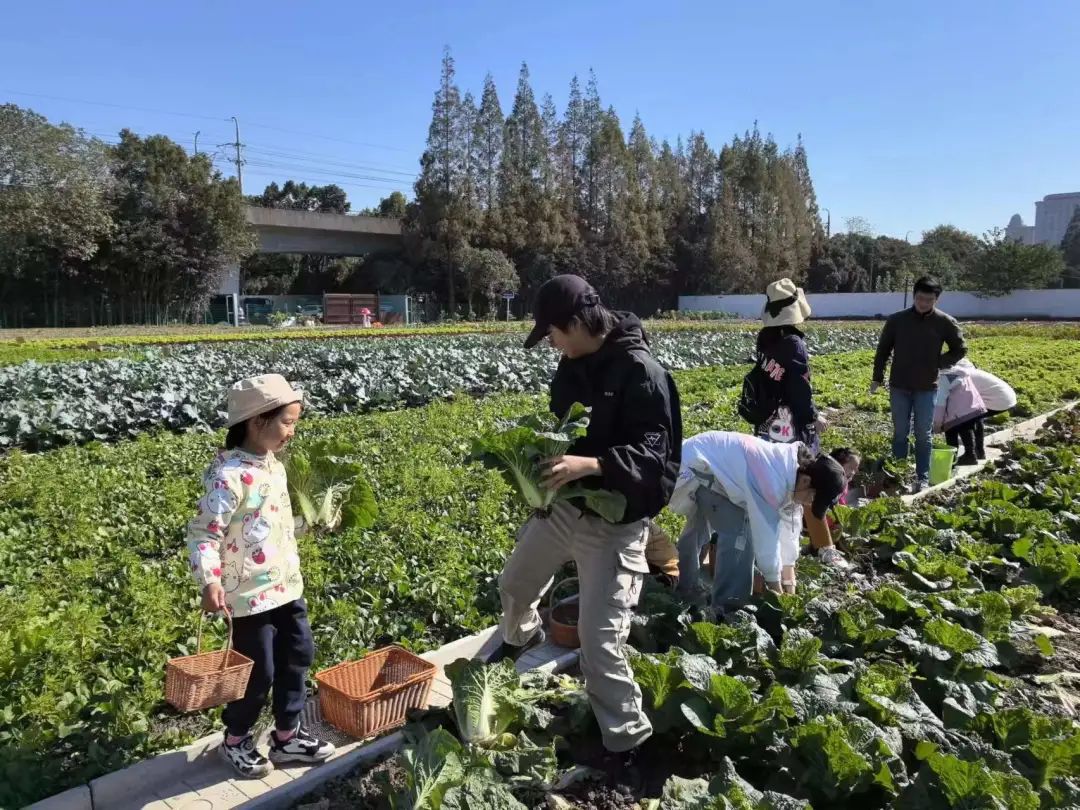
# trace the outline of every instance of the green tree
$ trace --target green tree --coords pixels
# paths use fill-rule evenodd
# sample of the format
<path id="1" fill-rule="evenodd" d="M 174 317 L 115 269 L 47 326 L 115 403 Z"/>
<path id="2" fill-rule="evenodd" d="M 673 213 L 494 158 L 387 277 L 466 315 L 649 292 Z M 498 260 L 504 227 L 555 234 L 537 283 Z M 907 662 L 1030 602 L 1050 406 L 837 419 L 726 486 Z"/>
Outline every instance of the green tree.
<path id="1" fill-rule="evenodd" d="M 1068 286 L 1073 287 L 1080 286 L 1080 206 L 1077 206 L 1067 228 L 1062 244 L 1063 257 L 1066 267 L 1065 281 Z"/>
<path id="2" fill-rule="evenodd" d="M 54 126 L 40 115 L 12 104 L 0 105 L 0 297 L 5 311 L 4 324 L 62 324 L 62 309 L 77 292 L 86 297 L 91 280 L 85 274 L 85 262 L 96 254 L 100 244 L 111 233 L 113 226 L 106 198 L 110 182 L 105 146 L 67 125 Z M 92 323 L 105 315 L 91 308 L 89 314 Z"/>
<path id="3" fill-rule="evenodd" d="M 344 214 L 350 212 L 350 204 L 347 199 L 347 194 L 340 186 L 333 184 L 322 186 L 309 186 L 305 183 L 289 180 L 279 187 L 276 182 L 270 183 L 261 194 L 247 197 L 247 203 L 258 206 L 325 213 L 335 213 Z"/>
<path id="4" fill-rule="evenodd" d="M 496 206 L 503 138 L 504 117 L 493 78 L 490 73 L 485 78 L 481 102 L 475 122 L 474 140 L 476 145 L 477 163 L 476 179 L 481 205 L 486 212 L 492 212 Z"/>
<path id="5" fill-rule="evenodd" d="M 399 191 L 395 191 L 381 200 L 377 208 L 377 215 L 383 217 L 402 219 L 407 215 L 407 200 L 404 194 Z"/>
<path id="6" fill-rule="evenodd" d="M 936 278 L 946 287 L 954 287 L 962 282 L 968 265 L 980 249 L 979 238 L 952 225 L 944 224 L 924 232 L 919 248 L 921 264 Z"/>
<path id="7" fill-rule="evenodd" d="M 463 250 L 461 260 L 469 297 L 469 315 L 473 317 L 472 295 L 476 293 L 483 296 L 488 314 L 497 313 L 499 299 L 504 292 L 516 292 L 519 287 L 519 277 L 515 266 L 505 254 L 495 249 L 469 247 Z"/>
<path id="8" fill-rule="evenodd" d="M 118 145 L 111 149 L 116 181 L 108 194 L 118 234 L 94 258 L 104 291 L 110 301 L 124 307 L 139 320 L 161 322 L 177 318 L 190 319 L 204 313 L 210 296 L 216 292 L 228 266 L 253 249 L 253 239 L 243 211 L 243 202 L 236 179 L 222 179 L 207 155 L 189 157 L 182 147 L 161 134 L 144 139 L 125 129 Z"/>
<path id="9" fill-rule="evenodd" d="M 302 256 L 297 254 L 270 254 L 254 253 L 241 261 L 240 284 L 241 293 L 247 295 L 280 295 L 289 294 L 300 272 Z"/>
<path id="10" fill-rule="evenodd" d="M 970 260 L 967 270 L 967 280 L 971 289 L 985 296 L 1005 295 L 1016 289 L 1039 289 L 1060 284 L 1064 268 L 1064 262 L 1061 251 L 1055 247 L 1044 245 L 1026 245 L 1008 238 L 1002 228 L 994 228 L 980 240 L 980 249 Z"/>
<path id="11" fill-rule="evenodd" d="M 457 309 L 456 278 L 458 271 L 456 256 L 468 243 L 474 224 L 474 213 L 470 208 L 467 196 L 469 154 L 463 131 L 463 106 L 459 88 L 456 83 L 456 69 L 450 50 L 446 48 L 443 55 L 439 84 L 433 103 L 426 150 L 421 158 L 421 171 L 415 186 L 417 204 L 407 225 L 417 243 L 416 256 L 422 261 L 440 266 L 445 283 L 448 311 L 455 316 Z"/>
<path id="12" fill-rule="evenodd" d="M 544 177 L 549 158 L 548 147 L 542 120 L 529 79 L 528 66 L 522 63 L 512 110 L 505 122 L 499 182 L 500 211 L 502 222 L 502 243 L 506 253 L 512 256 L 519 255 L 530 248 L 542 248 L 556 236 L 550 232 L 550 211 L 544 198 Z"/>

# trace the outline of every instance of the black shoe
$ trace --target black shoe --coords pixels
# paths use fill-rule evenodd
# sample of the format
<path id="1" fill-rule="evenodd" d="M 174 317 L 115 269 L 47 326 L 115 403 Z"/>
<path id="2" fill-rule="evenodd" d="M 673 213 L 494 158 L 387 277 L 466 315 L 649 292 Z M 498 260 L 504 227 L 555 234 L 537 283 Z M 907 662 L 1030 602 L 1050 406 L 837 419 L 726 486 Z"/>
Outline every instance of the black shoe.
<path id="1" fill-rule="evenodd" d="M 267 775 L 274 769 L 272 763 L 258 751 L 253 736 L 249 734 L 234 745 L 229 745 L 224 740 L 218 751 L 223 759 L 241 776 L 245 778 L 260 778 Z"/>
<path id="2" fill-rule="evenodd" d="M 975 466 L 980 462 L 974 453 L 965 453 L 956 462 L 957 466 Z"/>
<path id="3" fill-rule="evenodd" d="M 324 761 L 334 754 L 336 749 L 331 743 L 320 740 L 311 734 L 301 724 L 292 737 L 283 742 L 279 741 L 276 730 L 270 734 L 270 758 L 274 763 L 287 762 L 318 763 Z"/>
<path id="4" fill-rule="evenodd" d="M 976 458 L 981 461 L 986 460 L 986 454 L 985 449 L 981 448 L 976 448 Z"/>
<path id="5" fill-rule="evenodd" d="M 638 763 L 639 748 L 636 747 L 624 752 L 605 752 L 601 765 L 609 783 L 616 786 L 625 786 L 636 792 L 643 787 L 644 781 Z"/>
<path id="6" fill-rule="evenodd" d="M 543 629 L 540 627 L 530 640 L 523 645 L 514 645 L 504 642 L 486 659 L 486 663 L 491 664 L 495 664 L 507 659 L 515 661 L 528 650 L 542 644 L 546 641 L 546 635 Z"/>

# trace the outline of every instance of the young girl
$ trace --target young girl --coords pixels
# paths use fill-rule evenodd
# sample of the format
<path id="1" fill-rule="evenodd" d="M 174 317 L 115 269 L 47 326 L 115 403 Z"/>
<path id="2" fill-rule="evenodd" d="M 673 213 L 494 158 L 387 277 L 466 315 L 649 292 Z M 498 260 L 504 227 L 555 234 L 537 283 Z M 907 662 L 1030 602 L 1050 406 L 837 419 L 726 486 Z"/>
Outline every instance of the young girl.
<path id="1" fill-rule="evenodd" d="M 203 476 L 206 491 L 187 530 L 191 569 L 202 592 L 202 608 L 209 612 L 227 611 L 233 624 L 233 648 L 255 662 L 244 698 L 228 705 L 222 714 L 227 734 L 219 752 L 242 777 L 260 778 L 273 770 L 273 762 L 321 762 L 333 754 L 335 747 L 310 735 L 298 722 L 306 700 L 306 676 L 313 659 L 314 647 L 306 606 L 285 470 L 275 456 L 292 438 L 301 413 L 302 396 L 281 375 L 267 374 L 237 382 L 228 393 L 228 430 L 225 450 L 219 453 Z M 275 727 L 270 736 L 269 760 L 258 751 L 252 731 L 272 687 Z"/>
<path id="2" fill-rule="evenodd" d="M 957 447 L 962 443 L 965 452 L 957 461 L 957 465 L 976 465 L 978 461 L 975 442 L 975 427 L 987 414 L 987 408 L 971 374 L 973 367 L 970 363 L 963 365 L 958 364 L 940 371 L 933 415 L 934 429 L 946 432 L 946 439 L 950 446 Z"/>
<path id="3" fill-rule="evenodd" d="M 986 458 L 984 443 L 984 423 L 986 419 L 997 414 L 1010 411 L 1017 405 L 1017 394 L 1009 384 L 1000 378 L 982 369 L 976 368 L 969 359 L 965 358 L 955 364 L 954 368 L 965 370 L 983 401 L 987 413 L 974 421 L 973 426 L 975 456 L 978 461 Z M 957 446 L 964 431 L 963 425 L 946 432 L 946 439 L 951 446 Z"/>
<path id="4" fill-rule="evenodd" d="M 861 455 L 851 447 L 839 447 L 830 452 L 830 456 L 843 466 L 846 481 L 844 490 L 837 502 L 842 505 L 847 505 L 848 487 L 861 466 Z M 837 524 L 830 514 L 827 518 L 826 523 L 830 530 L 836 529 Z"/>

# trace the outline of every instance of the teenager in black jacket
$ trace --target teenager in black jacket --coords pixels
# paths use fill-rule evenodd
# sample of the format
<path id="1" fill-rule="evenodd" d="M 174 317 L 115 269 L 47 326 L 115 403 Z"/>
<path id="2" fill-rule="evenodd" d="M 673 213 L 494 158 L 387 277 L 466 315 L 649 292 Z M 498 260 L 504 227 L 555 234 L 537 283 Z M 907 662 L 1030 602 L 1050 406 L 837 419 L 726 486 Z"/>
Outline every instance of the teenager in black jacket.
<path id="1" fill-rule="evenodd" d="M 587 511 L 583 503 L 558 502 L 547 517 L 534 517 L 523 527 L 499 580 L 503 614 L 500 627 L 504 644 L 490 660 L 514 657 L 545 639 L 537 608 L 555 573 L 571 559 L 576 563 L 579 585 L 580 663 L 590 701 L 614 770 L 625 768 L 637 747 L 653 730 L 642 706 L 642 697 L 625 654 L 632 610 L 639 600 L 643 576 L 649 573 L 646 552 L 650 521 L 668 503 L 681 463 L 682 431 L 678 394 L 672 376 L 653 358 L 642 324 L 635 315 L 607 311 L 591 286 L 579 276 L 564 275 L 546 282 L 537 294 L 534 328 L 524 345 L 531 348 L 546 337 L 563 355 L 550 386 L 550 410 L 561 418 L 576 401 L 592 409 L 587 434 L 564 456 L 546 461 L 545 484 L 554 490 L 579 480 L 582 485 L 620 492 L 627 498 L 626 514 L 620 524 L 609 523 Z"/>

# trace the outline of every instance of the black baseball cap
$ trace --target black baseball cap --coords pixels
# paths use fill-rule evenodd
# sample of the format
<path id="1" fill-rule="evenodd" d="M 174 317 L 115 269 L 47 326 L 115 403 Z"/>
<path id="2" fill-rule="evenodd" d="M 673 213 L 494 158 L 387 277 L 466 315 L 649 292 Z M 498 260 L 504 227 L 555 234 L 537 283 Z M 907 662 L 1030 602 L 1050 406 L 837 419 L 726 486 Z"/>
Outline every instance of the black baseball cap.
<path id="1" fill-rule="evenodd" d="M 587 307 L 599 304 L 600 298 L 594 288 L 581 276 L 566 274 L 553 277 L 542 285 L 538 291 L 534 307 L 534 316 L 535 324 L 524 344 L 525 348 L 532 348 L 546 337 L 552 325 L 564 329 L 574 316 Z"/>
<path id="2" fill-rule="evenodd" d="M 819 519 L 824 519 L 828 509 L 835 505 L 847 485 L 847 479 L 842 465 L 829 455 L 819 455 L 805 472 L 809 477 L 815 493 L 811 509 L 812 514 Z"/>

